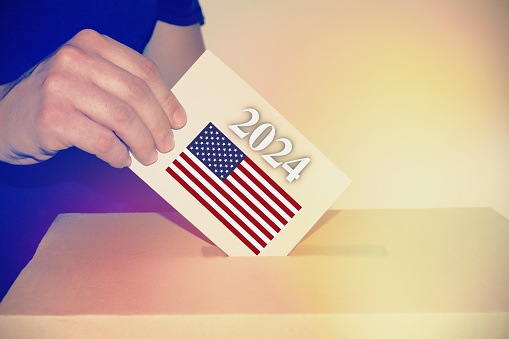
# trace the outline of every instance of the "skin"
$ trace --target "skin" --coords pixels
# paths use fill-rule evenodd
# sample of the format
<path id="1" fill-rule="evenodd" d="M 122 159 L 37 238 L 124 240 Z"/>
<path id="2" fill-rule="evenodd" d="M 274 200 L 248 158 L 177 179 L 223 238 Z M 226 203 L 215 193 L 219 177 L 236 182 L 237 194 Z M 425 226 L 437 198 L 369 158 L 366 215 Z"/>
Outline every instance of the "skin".
<path id="1" fill-rule="evenodd" d="M 158 152 L 169 152 L 174 146 L 173 129 L 183 128 L 187 120 L 185 110 L 169 89 L 201 54 L 204 49 L 199 26 L 178 27 L 158 22 L 152 39 L 147 46 L 144 56 L 108 37 L 91 30 L 82 30 L 56 51 L 14 82 L 0 86 L 0 161 L 16 164 L 32 164 L 47 160 L 61 150 L 74 146 L 93 154 L 115 167 L 122 167 L 131 165 L 131 154 L 145 166 L 157 161 Z"/>
<path id="2" fill-rule="evenodd" d="M 205 50 L 204 44 L 200 27 L 198 24 L 185 27 L 177 26 L 158 21 L 155 27 L 154 32 L 150 41 L 147 45 L 143 54 L 155 62 L 159 69 L 162 76 L 170 87 L 173 87 L 175 84 L 201 55 Z"/>

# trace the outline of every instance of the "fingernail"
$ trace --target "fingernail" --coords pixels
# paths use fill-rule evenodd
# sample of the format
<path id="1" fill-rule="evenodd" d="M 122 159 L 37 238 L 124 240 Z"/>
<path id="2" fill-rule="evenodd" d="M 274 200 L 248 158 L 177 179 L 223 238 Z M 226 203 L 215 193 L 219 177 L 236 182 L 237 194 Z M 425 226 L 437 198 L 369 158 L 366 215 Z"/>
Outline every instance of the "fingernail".
<path id="1" fill-rule="evenodd" d="M 174 140 L 174 136 L 172 132 L 170 132 L 170 133 L 166 135 L 164 143 L 165 147 L 165 152 L 169 152 L 170 151 L 174 148 L 175 144 Z"/>
<path id="2" fill-rule="evenodd" d="M 158 159 L 158 155 L 157 151 L 154 150 L 154 151 L 151 156 L 149 162 L 149 164 L 155 163 Z"/>
<path id="3" fill-rule="evenodd" d="M 178 108 L 174 113 L 172 117 L 173 122 L 172 127 L 175 128 L 180 128 L 184 126 L 186 122 L 186 113 L 184 109 L 182 108 Z"/>

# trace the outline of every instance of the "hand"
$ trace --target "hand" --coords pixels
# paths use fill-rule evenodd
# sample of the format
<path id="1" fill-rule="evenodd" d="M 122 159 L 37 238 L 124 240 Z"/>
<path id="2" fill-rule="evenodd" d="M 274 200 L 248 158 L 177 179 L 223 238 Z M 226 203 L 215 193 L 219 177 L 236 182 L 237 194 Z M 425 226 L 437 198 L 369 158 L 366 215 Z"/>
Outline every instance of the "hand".
<path id="1" fill-rule="evenodd" d="M 106 36 L 91 30 L 82 30 L 54 53 L 13 83 L 0 87 L 0 161 L 16 164 L 31 164 L 49 159 L 58 151 L 74 146 L 93 154 L 115 167 L 130 166 L 131 160 L 128 150 L 142 163 L 147 165 L 157 160 L 157 151 L 168 152 L 174 147 L 173 129 L 182 128 L 186 122 L 186 114 L 183 108 L 163 80 L 155 64 L 140 54 Z"/>

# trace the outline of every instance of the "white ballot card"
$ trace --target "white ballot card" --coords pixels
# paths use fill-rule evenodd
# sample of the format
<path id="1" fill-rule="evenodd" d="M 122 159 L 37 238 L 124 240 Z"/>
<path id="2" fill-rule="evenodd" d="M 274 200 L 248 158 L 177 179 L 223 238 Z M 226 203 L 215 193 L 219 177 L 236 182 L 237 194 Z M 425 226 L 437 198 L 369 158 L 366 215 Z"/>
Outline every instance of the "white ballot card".
<path id="1" fill-rule="evenodd" d="M 134 159 L 130 168 L 179 212 L 229 256 L 284 256 L 290 252 L 351 182 L 347 177 L 263 98 L 228 67 L 209 51 L 206 51 L 172 89 L 174 93 L 187 112 L 188 122 L 183 129 L 175 131 L 176 146 L 171 152 L 159 155 L 158 161 L 150 166 L 144 166 Z"/>

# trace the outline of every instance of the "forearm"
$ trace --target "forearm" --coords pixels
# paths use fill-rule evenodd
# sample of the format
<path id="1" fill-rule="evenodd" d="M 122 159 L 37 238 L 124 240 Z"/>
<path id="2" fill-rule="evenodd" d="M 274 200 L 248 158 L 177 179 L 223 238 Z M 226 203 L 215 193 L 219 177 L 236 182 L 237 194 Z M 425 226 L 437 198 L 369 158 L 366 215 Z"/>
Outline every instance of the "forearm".
<path id="1" fill-rule="evenodd" d="M 158 21 L 154 30 L 153 36 L 145 49 L 144 54 L 155 62 L 167 84 L 171 87 L 175 84 L 200 56 L 204 52 L 205 48 L 199 24 L 183 27 L 172 25 Z"/>

